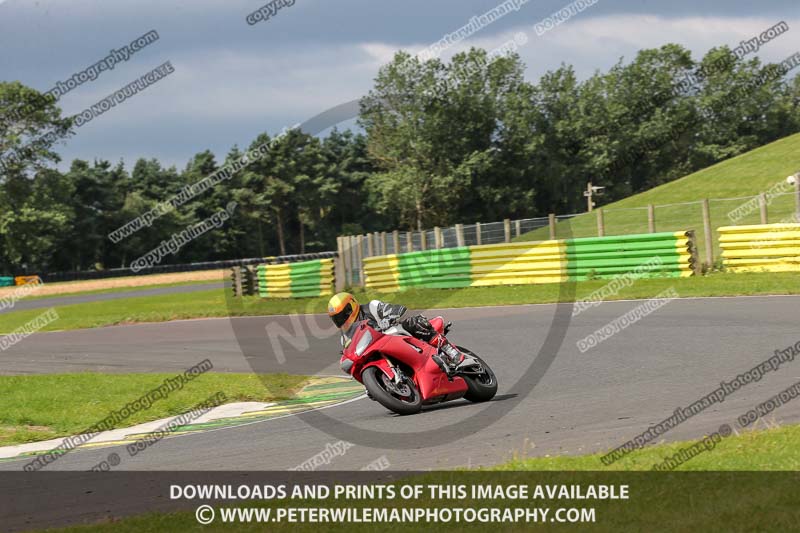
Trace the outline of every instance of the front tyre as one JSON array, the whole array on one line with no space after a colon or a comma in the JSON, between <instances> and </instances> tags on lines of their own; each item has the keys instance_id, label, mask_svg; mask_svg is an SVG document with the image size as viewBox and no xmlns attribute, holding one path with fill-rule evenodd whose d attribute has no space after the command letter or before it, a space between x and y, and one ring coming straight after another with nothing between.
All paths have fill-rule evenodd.
<instances>
[{"instance_id":1,"label":"front tyre","mask_svg":"<svg viewBox=\"0 0 800 533\"><path fill-rule=\"evenodd\" d=\"M464 396L468 401L477 402L484 402L493 399L496 394L498 386L497 378L491 368L478 356L472 352L464 348L459 346L458 349L476 359L480 364L483 371L477 374L467 375L461 375L467 385L468 389Z\"/></svg>"},{"instance_id":2,"label":"front tyre","mask_svg":"<svg viewBox=\"0 0 800 533\"><path fill-rule=\"evenodd\" d=\"M362 381L372 398L388 409L400 415L418 414L422 407L422 398L415 384L408 378L399 386L391 379L378 367L372 366L365 369L362 375Z\"/></svg>"}]
</instances>

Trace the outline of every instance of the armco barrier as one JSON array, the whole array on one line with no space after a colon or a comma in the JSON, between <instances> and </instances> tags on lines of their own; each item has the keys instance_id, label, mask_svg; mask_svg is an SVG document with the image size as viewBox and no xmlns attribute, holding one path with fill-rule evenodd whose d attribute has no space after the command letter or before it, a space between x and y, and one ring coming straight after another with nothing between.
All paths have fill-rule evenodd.
<instances>
[{"instance_id":1,"label":"armco barrier","mask_svg":"<svg viewBox=\"0 0 800 533\"><path fill-rule=\"evenodd\" d=\"M395 291L414 287L437 288L453 288L477 286L553 283L594 278L608 278L635 271L642 277L681 277L693 275L696 262L696 250L693 231L645 234L470 246L364 258L364 269L367 287L385 291Z\"/></svg>"},{"instance_id":2,"label":"armco barrier","mask_svg":"<svg viewBox=\"0 0 800 533\"><path fill-rule=\"evenodd\" d=\"M722 227L718 229L723 262L725 269L732 272L783 272L800 271L800 224L766 224L762 225L751 225Z\"/></svg>"},{"instance_id":3,"label":"armco barrier","mask_svg":"<svg viewBox=\"0 0 800 533\"><path fill-rule=\"evenodd\" d=\"M280 298L301 297L312 297L333 294L334 284L334 259L319 259L285 264L263 265L258 265L258 291L261 298L274 297Z\"/></svg>"}]
</instances>

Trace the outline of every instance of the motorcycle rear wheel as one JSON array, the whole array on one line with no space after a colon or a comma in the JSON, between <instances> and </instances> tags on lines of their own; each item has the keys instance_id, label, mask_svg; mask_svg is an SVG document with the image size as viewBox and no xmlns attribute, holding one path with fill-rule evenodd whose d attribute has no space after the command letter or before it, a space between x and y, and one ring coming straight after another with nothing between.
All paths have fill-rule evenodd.
<instances>
[{"instance_id":1,"label":"motorcycle rear wheel","mask_svg":"<svg viewBox=\"0 0 800 533\"><path fill-rule=\"evenodd\" d=\"M409 395L403 395L392 389L393 384L391 380L386 376L382 370L377 367L372 366L365 369L362 375L362 381L370 395L382 405L388 409L400 415L408 415L418 413L422 407L422 398L415 384L410 380L406 380L403 384L407 389Z\"/></svg>"},{"instance_id":2,"label":"motorcycle rear wheel","mask_svg":"<svg viewBox=\"0 0 800 533\"><path fill-rule=\"evenodd\" d=\"M476 376L461 375L462 379L466 382L468 389L464 396L465 399L472 402L484 402L493 399L496 394L498 387L497 379L491 368L478 356L469 350L459 346L458 349L470 355L479 361L484 370L483 374Z\"/></svg>"}]
</instances>

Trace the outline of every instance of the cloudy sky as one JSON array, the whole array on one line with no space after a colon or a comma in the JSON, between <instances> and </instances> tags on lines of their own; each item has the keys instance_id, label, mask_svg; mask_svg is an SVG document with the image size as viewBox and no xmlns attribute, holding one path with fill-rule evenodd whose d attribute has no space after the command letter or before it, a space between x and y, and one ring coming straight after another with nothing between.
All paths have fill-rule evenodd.
<instances>
[{"instance_id":1,"label":"cloudy sky","mask_svg":"<svg viewBox=\"0 0 800 533\"><path fill-rule=\"evenodd\" d=\"M267 3L249 0L0 0L0 81L18 80L43 92L153 29L161 38L94 80L81 84L59 101L66 114L78 113L168 60L176 72L80 128L75 136L56 148L67 162L74 158L122 160L129 166L139 157L153 157L182 168L193 154L208 148L222 158L232 145L246 146L260 131L274 133L365 94L378 70L400 48L416 53L499 4L501 0L299 0L278 10L270 19L250 26L245 17ZM508 15L445 51L443 57L473 45L493 49L523 32L530 38L518 51L527 66L527 78L534 80L562 63L573 64L581 78L609 67L621 58L631 58L639 49L676 41L700 55L712 46L727 44L733 47L781 21L786 21L792 30L763 47L757 54L765 61L778 61L800 50L800 4L795 0L760 1L744 0L601 0L555 29L537 37L533 25L568 4L570 0L530 0Z\"/></svg>"}]
</instances>

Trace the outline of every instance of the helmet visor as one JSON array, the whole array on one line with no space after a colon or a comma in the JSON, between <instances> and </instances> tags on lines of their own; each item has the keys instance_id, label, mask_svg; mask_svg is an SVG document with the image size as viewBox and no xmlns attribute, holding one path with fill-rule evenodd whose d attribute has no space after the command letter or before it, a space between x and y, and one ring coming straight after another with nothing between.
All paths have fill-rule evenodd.
<instances>
[{"instance_id":1,"label":"helmet visor","mask_svg":"<svg viewBox=\"0 0 800 533\"><path fill-rule=\"evenodd\" d=\"M353 313L353 303L348 303L342 310L335 314L331 316L332 320L336 326L336 327L341 328L350 317Z\"/></svg>"}]
</instances>

